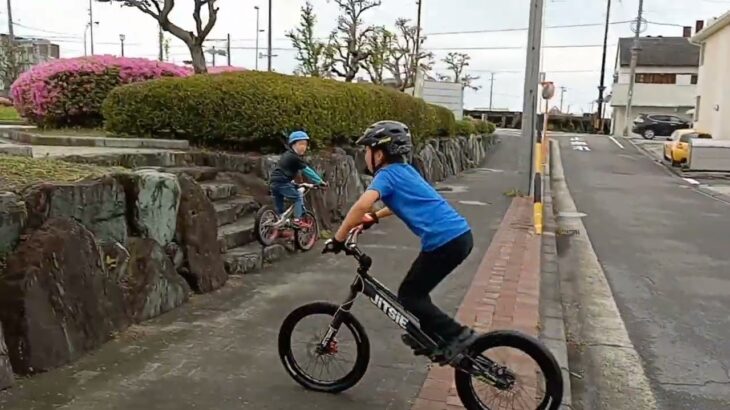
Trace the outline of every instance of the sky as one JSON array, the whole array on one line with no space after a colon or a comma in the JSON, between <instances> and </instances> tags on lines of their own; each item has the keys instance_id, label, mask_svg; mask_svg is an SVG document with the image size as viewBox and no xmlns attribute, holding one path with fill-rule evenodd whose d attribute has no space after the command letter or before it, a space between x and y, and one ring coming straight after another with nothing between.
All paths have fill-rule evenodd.
<instances>
[{"instance_id":1,"label":"sky","mask_svg":"<svg viewBox=\"0 0 730 410\"><path fill-rule=\"evenodd\" d=\"M482 77L475 83L483 88L477 91L466 90L465 108L489 107L490 72L494 72L493 107L521 111L525 63L525 50L530 0L422 0L422 26L427 38L423 49L434 51L437 61L434 71L445 72L442 60L449 51L466 52L472 57L468 72ZM564 109L576 113L589 112L597 97L600 74L604 22L606 14L606 0L545 0L544 26L588 25L574 28L545 28L542 61L548 80L565 89L563 101ZM15 35L47 38L59 44L62 58L84 55L84 33L89 20L89 0L12 0ZM120 54L120 33L125 35L125 54L129 57L157 58L157 32L156 20L132 8L93 2L95 54ZM229 33L232 39L231 65L255 68L256 6L260 6L260 29L267 29L268 0L217 0L221 10L207 46L225 47L225 38ZM643 35L681 36L683 25L694 26L694 22L719 16L730 9L730 0L644 0L644 16L649 23ZM306 0L273 0L273 67L276 72L291 73L296 66L295 53L284 34L298 25L300 9ZM606 84L610 88L618 38L632 36L629 20L636 18L639 0L613 0L608 45ZM381 7L367 11L364 17L368 23L392 28L396 19L402 17L416 19L417 9L416 0L382 0ZM318 17L317 32L324 37L335 27L338 11L337 5L330 0L311 0ZM192 0L179 0L170 20L187 29L193 29ZM190 58L182 42L167 34L171 39L170 60L179 63ZM3 3L0 7L0 31L7 32L7 12ZM266 52L267 33L260 33L260 51ZM487 33L444 34L480 30L493 30ZM226 65L225 57L218 56L216 65ZM266 69L266 60L261 59L258 68ZM560 106L559 94L550 104Z\"/></svg>"}]
</instances>

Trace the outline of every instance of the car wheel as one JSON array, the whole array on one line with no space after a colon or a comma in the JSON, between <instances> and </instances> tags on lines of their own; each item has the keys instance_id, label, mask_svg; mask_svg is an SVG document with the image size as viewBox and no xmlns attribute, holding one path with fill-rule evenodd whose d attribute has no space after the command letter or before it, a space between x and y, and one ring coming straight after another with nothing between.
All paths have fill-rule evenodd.
<instances>
[{"instance_id":1,"label":"car wheel","mask_svg":"<svg viewBox=\"0 0 730 410\"><path fill-rule=\"evenodd\" d=\"M654 139L656 135L654 131L650 129L648 129L643 132L643 138L648 140L652 140Z\"/></svg>"}]
</instances>

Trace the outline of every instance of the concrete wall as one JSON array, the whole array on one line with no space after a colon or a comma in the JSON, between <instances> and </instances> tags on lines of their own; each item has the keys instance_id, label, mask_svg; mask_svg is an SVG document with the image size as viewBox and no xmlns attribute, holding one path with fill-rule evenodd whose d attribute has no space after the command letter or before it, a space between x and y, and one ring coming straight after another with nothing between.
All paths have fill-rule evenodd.
<instances>
[{"instance_id":1,"label":"concrete wall","mask_svg":"<svg viewBox=\"0 0 730 410\"><path fill-rule=\"evenodd\" d=\"M696 109L696 128L709 132L717 139L730 139L730 25L708 38L704 45L704 58L700 70L698 87L699 105Z\"/></svg>"}]
</instances>

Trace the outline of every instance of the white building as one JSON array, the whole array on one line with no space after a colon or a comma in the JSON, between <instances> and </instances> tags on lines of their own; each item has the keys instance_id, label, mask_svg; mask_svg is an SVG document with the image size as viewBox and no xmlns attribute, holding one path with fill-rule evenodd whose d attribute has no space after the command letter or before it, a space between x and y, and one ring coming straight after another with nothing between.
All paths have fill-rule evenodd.
<instances>
[{"instance_id":1,"label":"white building","mask_svg":"<svg viewBox=\"0 0 730 410\"><path fill-rule=\"evenodd\" d=\"M636 71L630 122L639 114L670 114L689 119L687 112L694 107L697 91L699 56L699 47L689 42L689 32L685 30L686 37L641 37L639 57ZM634 42L634 38L620 38L616 59L613 85L610 103L613 109L612 122L612 134L618 136L623 134L625 123L630 75L631 50Z\"/></svg>"},{"instance_id":2,"label":"white building","mask_svg":"<svg viewBox=\"0 0 730 410\"><path fill-rule=\"evenodd\" d=\"M691 41L701 46L699 74L700 78L697 92L695 112L695 128L708 132L716 139L730 139L730 11L722 16L709 22L708 26L692 37Z\"/></svg>"}]
</instances>

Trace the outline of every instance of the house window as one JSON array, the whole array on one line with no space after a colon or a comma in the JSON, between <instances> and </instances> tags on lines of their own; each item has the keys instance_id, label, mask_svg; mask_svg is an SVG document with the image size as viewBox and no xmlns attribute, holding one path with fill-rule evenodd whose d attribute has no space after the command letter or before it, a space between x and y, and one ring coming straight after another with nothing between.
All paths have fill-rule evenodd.
<instances>
[{"instance_id":1,"label":"house window","mask_svg":"<svg viewBox=\"0 0 730 410\"><path fill-rule=\"evenodd\" d=\"M636 83L655 84L676 84L676 74L649 73L642 73L640 74L636 74L635 81Z\"/></svg>"},{"instance_id":2,"label":"house window","mask_svg":"<svg viewBox=\"0 0 730 410\"><path fill-rule=\"evenodd\" d=\"M698 76L697 74L693 74L691 77L691 84L696 85L698 82Z\"/></svg>"}]
</instances>

